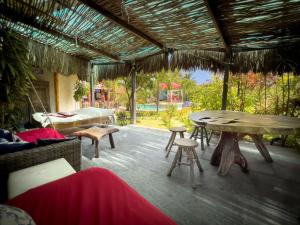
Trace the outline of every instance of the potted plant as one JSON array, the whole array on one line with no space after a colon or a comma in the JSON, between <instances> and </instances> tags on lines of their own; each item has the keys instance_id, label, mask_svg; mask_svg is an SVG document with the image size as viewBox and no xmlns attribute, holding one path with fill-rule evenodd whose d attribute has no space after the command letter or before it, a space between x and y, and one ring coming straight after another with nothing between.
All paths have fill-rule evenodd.
<instances>
[{"instance_id":1,"label":"potted plant","mask_svg":"<svg viewBox=\"0 0 300 225\"><path fill-rule=\"evenodd\" d=\"M80 102L85 95L86 97L89 93L89 86L85 81L81 81L80 80L76 81L76 83L74 87L74 92L73 97L76 102Z\"/></svg>"}]
</instances>

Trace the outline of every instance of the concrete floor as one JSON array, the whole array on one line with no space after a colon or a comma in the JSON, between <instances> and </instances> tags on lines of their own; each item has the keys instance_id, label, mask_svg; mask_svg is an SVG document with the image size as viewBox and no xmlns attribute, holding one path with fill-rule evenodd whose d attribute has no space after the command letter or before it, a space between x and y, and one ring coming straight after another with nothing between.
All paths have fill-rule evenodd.
<instances>
[{"instance_id":1,"label":"concrete floor","mask_svg":"<svg viewBox=\"0 0 300 225\"><path fill-rule=\"evenodd\" d=\"M210 165L209 160L217 140L212 140L211 145L203 153L198 146L197 152L205 172L201 175L195 170L198 184L196 190L192 189L190 185L189 168L185 166L175 168L171 177L166 176L167 171L170 167L175 154L174 151L166 160L164 148L167 144L170 133L166 131L130 126L120 127L120 132L114 134L116 149L110 149L108 137L100 141L100 158L92 158L94 149L89 139L83 139L83 168L94 166L104 167L113 171L121 177L147 199L181 225L215 224L230 225L236 224L238 225L247 224L251 225L268 224L284 225L289 224L300 224L300 154L291 149L267 145L274 162L270 164L265 162L252 143L242 142L240 146L242 152L248 161L250 173L246 174L242 173L237 165L233 166L226 177L217 176L217 168Z\"/></svg>"}]
</instances>

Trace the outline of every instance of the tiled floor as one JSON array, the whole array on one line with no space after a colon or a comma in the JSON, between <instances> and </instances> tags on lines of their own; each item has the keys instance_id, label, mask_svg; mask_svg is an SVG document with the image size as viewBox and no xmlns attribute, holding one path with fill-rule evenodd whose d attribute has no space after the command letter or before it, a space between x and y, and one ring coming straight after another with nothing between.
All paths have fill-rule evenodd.
<instances>
[{"instance_id":1,"label":"tiled floor","mask_svg":"<svg viewBox=\"0 0 300 225\"><path fill-rule=\"evenodd\" d=\"M200 175L196 170L196 176L198 184L197 189L193 190L190 185L189 168L183 166L175 168L171 177L165 176L174 157L174 153L171 153L169 158L165 159L165 152L164 148L168 141L170 133L162 130L150 129L133 126L120 127L120 132L114 134L116 149L110 149L108 137L101 140L100 145L101 149L100 158L92 158L94 148L88 139L83 139L83 167L97 166L107 168L115 172L147 199L172 218L179 224L183 225L214 224L231 225L252 224L250 225L269 224L283 225L288 224L299 224L300 210L300 154L291 149L268 145L274 163L266 163L255 148L253 143L241 142L241 149L249 164L250 174L243 174L237 165L232 167L228 176L224 177L217 176L217 168L208 163L217 140L213 139L211 145L203 153L198 146L197 152L205 172Z\"/></svg>"}]
</instances>

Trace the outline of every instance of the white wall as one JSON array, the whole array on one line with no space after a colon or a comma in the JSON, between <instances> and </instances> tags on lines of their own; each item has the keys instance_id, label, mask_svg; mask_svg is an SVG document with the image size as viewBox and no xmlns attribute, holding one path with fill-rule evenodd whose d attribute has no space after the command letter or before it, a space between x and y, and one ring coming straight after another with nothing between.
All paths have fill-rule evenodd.
<instances>
[{"instance_id":1,"label":"white wall","mask_svg":"<svg viewBox=\"0 0 300 225\"><path fill-rule=\"evenodd\" d=\"M76 109L76 103L73 97L74 91L74 87L78 78L78 76L77 75L73 75L65 76L61 74L58 74L58 78L59 100L59 111L62 112L72 111Z\"/></svg>"},{"instance_id":2,"label":"white wall","mask_svg":"<svg viewBox=\"0 0 300 225\"><path fill-rule=\"evenodd\" d=\"M74 88L75 84L78 79L78 75L71 75L67 76L60 74L58 74L58 83L59 105L59 111L61 112L72 111L76 109L75 106L75 101L73 98ZM50 104L50 108L51 112L57 112L55 98L54 77L54 73L50 72L44 71L44 73L36 76L38 80L42 80L50 82L49 83L49 90Z\"/></svg>"}]
</instances>

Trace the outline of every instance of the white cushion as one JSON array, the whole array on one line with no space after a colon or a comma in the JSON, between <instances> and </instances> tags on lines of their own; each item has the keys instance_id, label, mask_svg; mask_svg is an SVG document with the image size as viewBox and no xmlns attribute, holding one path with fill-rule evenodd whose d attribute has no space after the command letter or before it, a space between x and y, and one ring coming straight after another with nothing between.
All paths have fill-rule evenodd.
<instances>
[{"instance_id":1,"label":"white cushion","mask_svg":"<svg viewBox=\"0 0 300 225\"><path fill-rule=\"evenodd\" d=\"M13 172L9 174L8 185L8 198L10 199L15 197L25 192L30 189L37 187L44 184L64 177L72 174L76 172L68 162L63 158L58 159L34 166L17 171Z\"/></svg>"}]
</instances>

